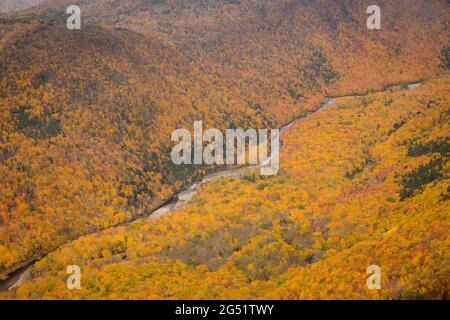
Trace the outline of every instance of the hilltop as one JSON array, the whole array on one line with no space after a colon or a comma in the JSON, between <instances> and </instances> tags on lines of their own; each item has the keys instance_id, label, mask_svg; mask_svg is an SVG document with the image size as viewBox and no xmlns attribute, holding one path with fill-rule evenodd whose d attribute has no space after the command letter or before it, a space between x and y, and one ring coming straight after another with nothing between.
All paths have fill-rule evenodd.
<instances>
[{"instance_id":1,"label":"hilltop","mask_svg":"<svg viewBox=\"0 0 450 320\"><path fill-rule=\"evenodd\" d=\"M0 4L0 14L3 13L13 12L14 11L26 9L34 6L42 2L44 0L2 0Z\"/></svg>"}]
</instances>

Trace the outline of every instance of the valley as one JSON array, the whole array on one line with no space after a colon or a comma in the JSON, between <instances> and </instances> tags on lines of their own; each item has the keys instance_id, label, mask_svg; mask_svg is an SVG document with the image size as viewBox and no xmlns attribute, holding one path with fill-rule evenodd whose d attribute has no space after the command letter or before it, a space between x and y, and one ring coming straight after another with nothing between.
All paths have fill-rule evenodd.
<instances>
[{"instance_id":1,"label":"valley","mask_svg":"<svg viewBox=\"0 0 450 320\"><path fill-rule=\"evenodd\" d=\"M82 30L67 30L67 2L60 0L4 1L0 6L0 273L2 298L51 299L186 299L197 298L352 299L406 299L419 298L446 299L448 295L448 237L448 72L450 65L448 30L449 13L447 0L380 0L382 29L367 30L367 0L192 1L94 0L81 1ZM178 166L171 157L171 134L178 128L192 128L193 122L222 132L238 128L282 128L280 166L275 177L258 175L257 168L187 163ZM382 291L369 291L361 280L369 263L379 263L387 277ZM81 291L67 291L65 267L72 264L80 265L84 279Z\"/></svg>"}]
</instances>

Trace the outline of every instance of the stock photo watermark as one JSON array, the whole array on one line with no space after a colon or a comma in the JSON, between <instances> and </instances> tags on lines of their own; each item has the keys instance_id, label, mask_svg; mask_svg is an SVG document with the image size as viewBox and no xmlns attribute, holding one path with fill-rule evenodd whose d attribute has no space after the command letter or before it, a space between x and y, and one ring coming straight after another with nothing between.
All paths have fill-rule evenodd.
<instances>
[{"instance_id":1,"label":"stock photo watermark","mask_svg":"<svg viewBox=\"0 0 450 320\"><path fill-rule=\"evenodd\" d=\"M81 10L79 6L75 5L72 5L67 8L66 13L70 15L67 19L66 24L67 28L70 30L80 30L81 28Z\"/></svg>"},{"instance_id":2,"label":"stock photo watermark","mask_svg":"<svg viewBox=\"0 0 450 320\"><path fill-rule=\"evenodd\" d=\"M367 269L366 273L371 275L367 278L367 282L366 282L368 289L373 290L380 290L381 288L381 268L377 265L370 265Z\"/></svg>"},{"instance_id":3,"label":"stock photo watermark","mask_svg":"<svg viewBox=\"0 0 450 320\"><path fill-rule=\"evenodd\" d=\"M77 290L81 289L81 268L77 265L69 265L67 268L66 273L70 274L66 281L66 287L70 290Z\"/></svg>"},{"instance_id":4,"label":"stock photo watermark","mask_svg":"<svg viewBox=\"0 0 450 320\"><path fill-rule=\"evenodd\" d=\"M380 30L381 28L381 8L377 5L370 5L367 9L367 14L371 15L367 18L367 28L370 30Z\"/></svg>"},{"instance_id":5,"label":"stock photo watermark","mask_svg":"<svg viewBox=\"0 0 450 320\"><path fill-rule=\"evenodd\" d=\"M69 30L81 30L81 8L77 5L71 5L66 9L66 14L71 15L67 18L66 25ZM367 8L366 12L369 16L367 20L367 28L370 30L381 30L381 10L380 6L376 5L371 5Z\"/></svg>"},{"instance_id":6,"label":"stock photo watermark","mask_svg":"<svg viewBox=\"0 0 450 320\"><path fill-rule=\"evenodd\" d=\"M276 175L279 169L280 133L279 129L270 129L270 143L269 141L269 129L259 129L258 131L254 129L227 129L225 134L216 128L208 129L203 133L203 121L194 121L194 136L193 140L189 130L185 129L178 129L174 130L171 136L172 142L179 142L173 148L171 154L172 162L176 165L189 164L202 165L200 164L213 165L236 165L234 164L242 165L247 164L260 166L260 173L267 176ZM203 147L203 143L208 143L207 147ZM248 150L248 157L246 151L246 150Z\"/></svg>"}]
</instances>

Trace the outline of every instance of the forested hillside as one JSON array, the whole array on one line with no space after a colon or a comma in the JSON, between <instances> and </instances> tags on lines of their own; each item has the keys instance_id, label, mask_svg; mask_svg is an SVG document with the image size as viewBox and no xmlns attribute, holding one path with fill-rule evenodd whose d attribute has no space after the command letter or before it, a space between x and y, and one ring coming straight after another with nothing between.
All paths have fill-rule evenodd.
<instances>
[{"instance_id":1,"label":"forested hillside","mask_svg":"<svg viewBox=\"0 0 450 320\"><path fill-rule=\"evenodd\" d=\"M13 12L13 11L26 9L36 5L42 2L42 0L2 0L0 3L0 13L2 13Z\"/></svg>"},{"instance_id":2,"label":"forested hillside","mask_svg":"<svg viewBox=\"0 0 450 320\"><path fill-rule=\"evenodd\" d=\"M112 299L377 299L448 299L449 277L448 259L449 255L450 188L449 181L449 76L428 81L419 89L372 94L359 98L345 98L299 122L284 135L280 176L264 179L250 173L242 180L225 179L206 185L192 203L159 219L141 219L131 224L82 238L49 255L30 270L32 278L5 298ZM78 264L82 270L83 284L80 290L67 290L65 266ZM382 290L369 290L366 285L366 268L373 264L379 265L382 271Z\"/></svg>"},{"instance_id":3,"label":"forested hillside","mask_svg":"<svg viewBox=\"0 0 450 320\"><path fill-rule=\"evenodd\" d=\"M221 1L185 1L103 0L81 1L83 24L81 30L67 30L66 25L66 1L47 1L35 8L14 14L0 16L0 277L74 239L147 214L170 197L173 193L205 173L206 168L175 167L170 160L170 133L176 128L191 128L194 120L203 120L206 126L221 129L239 127L278 127L315 108L329 95L344 95L380 89L391 84L412 82L431 77L444 70L448 55L448 13L446 1L378 1L383 10L383 29L378 31L368 31L366 25L368 1L341 0ZM225 248L215 266L219 266L235 246ZM295 259L311 261L310 253L301 251ZM228 240L217 237L218 244ZM273 268L285 271L285 266Z\"/></svg>"}]
</instances>

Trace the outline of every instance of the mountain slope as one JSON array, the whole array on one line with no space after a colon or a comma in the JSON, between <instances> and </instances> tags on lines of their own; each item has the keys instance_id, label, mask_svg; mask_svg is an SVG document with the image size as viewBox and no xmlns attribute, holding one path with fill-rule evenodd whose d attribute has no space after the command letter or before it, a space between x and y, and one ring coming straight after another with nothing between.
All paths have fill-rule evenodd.
<instances>
[{"instance_id":1,"label":"mountain slope","mask_svg":"<svg viewBox=\"0 0 450 320\"><path fill-rule=\"evenodd\" d=\"M0 14L3 13L12 12L14 11L26 9L34 6L44 1L42 0L2 0L0 3Z\"/></svg>"},{"instance_id":2,"label":"mountain slope","mask_svg":"<svg viewBox=\"0 0 450 320\"><path fill-rule=\"evenodd\" d=\"M159 219L141 219L131 224L78 239L37 263L30 271L30 280L4 298L65 299L421 299L448 299L448 273L450 204L449 199L449 77L445 76L428 82L418 89L379 93L357 98L341 98L336 104L296 123L283 137L280 176L265 179L249 173L243 180L227 179L207 184L191 203ZM66 265L79 265L82 271L82 286L80 290L66 290ZM368 290L366 269L371 265L379 265L382 273L381 290Z\"/></svg>"},{"instance_id":3,"label":"mountain slope","mask_svg":"<svg viewBox=\"0 0 450 320\"><path fill-rule=\"evenodd\" d=\"M0 276L5 275L72 239L145 215L171 197L174 192L205 173L205 167L175 167L170 160L170 134L176 128L192 128L193 120L203 120L206 126L222 129L237 127L278 127L317 107L326 95L347 94L382 88L389 84L407 82L432 76L441 70L443 48L447 46L447 5L445 1L382 1L384 29L370 33L366 28L366 8L370 1L243 1L239 5L224 1L81 1L83 24L81 31L69 31L65 26L65 1L47 1L34 9L0 17L0 121L2 130L0 144Z\"/></svg>"}]
</instances>

